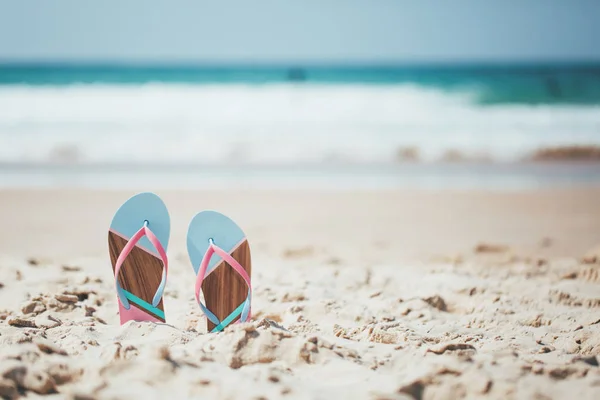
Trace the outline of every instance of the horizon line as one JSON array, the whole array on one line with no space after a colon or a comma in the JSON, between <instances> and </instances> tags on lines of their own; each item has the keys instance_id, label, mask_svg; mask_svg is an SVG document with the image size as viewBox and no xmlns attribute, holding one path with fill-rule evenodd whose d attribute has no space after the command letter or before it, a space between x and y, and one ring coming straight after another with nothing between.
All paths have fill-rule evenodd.
<instances>
[{"instance_id":1,"label":"horizon line","mask_svg":"<svg viewBox=\"0 0 600 400\"><path fill-rule=\"evenodd\" d=\"M283 60L210 60L192 60L188 59L174 60L161 60L153 59L127 60L91 58L85 59L64 58L48 59L0 59L0 67L151 67L225 68L353 68L395 68L418 67L485 67L510 66L519 67L552 66L600 66L600 58L563 60L549 58L545 59L505 59L501 60L489 59L479 59L415 60L347 60L343 61L337 60L326 61L322 60L307 60L303 61Z\"/></svg>"}]
</instances>

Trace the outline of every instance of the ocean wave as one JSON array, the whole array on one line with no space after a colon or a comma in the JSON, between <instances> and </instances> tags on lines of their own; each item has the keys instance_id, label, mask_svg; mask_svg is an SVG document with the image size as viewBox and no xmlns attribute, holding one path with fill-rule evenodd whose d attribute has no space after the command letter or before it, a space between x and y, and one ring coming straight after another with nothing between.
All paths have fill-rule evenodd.
<instances>
[{"instance_id":1,"label":"ocean wave","mask_svg":"<svg viewBox=\"0 0 600 400\"><path fill-rule=\"evenodd\" d=\"M154 163L185 164L288 164L353 163L357 164L396 163L406 149L418 149L418 160L433 161L460 155L467 158L487 158L499 161L517 161L541 148L568 146L600 146L600 106L548 105L501 105L487 107L477 104L479 93L476 89L447 91L413 84L379 85L346 84L342 85L293 84L248 85L244 84L212 85L156 84L140 85L0 86L0 163L32 163L63 162L89 164L145 164Z\"/></svg>"},{"instance_id":2,"label":"ocean wave","mask_svg":"<svg viewBox=\"0 0 600 400\"><path fill-rule=\"evenodd\" d=\"M137 86L154 82L184 85L238 85L243 84L256 85L292 83L303 84L350 85L355 84L381 86L396 85L416 85L450 91L477 90L476 101L480 104L492 105L503 104L600 104L600 66L596 63L526 63L430 65L356 65L336 66L319 65L296 66L270 65L203 65L85 64L65 64L0 64L0 85L67 86L79 84Z\"/></svg>"}]
</instances>

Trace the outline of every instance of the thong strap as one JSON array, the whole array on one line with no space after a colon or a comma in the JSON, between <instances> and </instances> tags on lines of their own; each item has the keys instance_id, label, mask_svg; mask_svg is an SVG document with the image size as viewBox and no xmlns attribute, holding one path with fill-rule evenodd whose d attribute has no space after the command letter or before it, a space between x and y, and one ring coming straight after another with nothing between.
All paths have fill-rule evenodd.
<instances>
[{"instance_id":1,"label":"thong strap","mask_svg":"<svg viewBox=\"0 0 600 400\"><path fill-rule=\"evenodd\" d=\"M124 261L140 239L145 236L156 249L162 261L164 266L162 275L162 279L152 301L152 306L156 307L162 298L166 282L168 270L168 261L166 253L159 240L158 239L148 226L149 225L148 221L145 221L144 225L132 236L120 253L115 265L115 279L118 298L126 310L131 308L128 298L128 293L120 285L118 279L119 273Z\"/></svg>"},{"instance_id":2,"label":"thong strap","mask_svg":"<svg viewBox=\"0 0 600 400\"><path fill-rule=\"evenodd\" d=\"M245 269L228 253L218 246L209 238L209 246L202 260L197 277L195 287L195 297L202 311L215 326L211 332L217 332L221 331L239 316L240 316L239 322L246 322L250 319L251 289L251 283L250 278ZM248 295L244 302L237 307L231 314L221 321L200 301L200 293L202 284L206 276L207 268L212 257L215 253L235 270L244 280L248 288Z\"/></svg>"}]
</instances>

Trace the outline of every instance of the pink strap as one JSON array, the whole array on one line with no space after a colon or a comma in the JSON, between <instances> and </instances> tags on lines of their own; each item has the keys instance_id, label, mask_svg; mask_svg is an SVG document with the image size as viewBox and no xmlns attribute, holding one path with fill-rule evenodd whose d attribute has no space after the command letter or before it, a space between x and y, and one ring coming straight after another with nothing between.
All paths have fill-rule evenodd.
<instances>
[{"instance_id":1,"label":"pink strap","mask_svg":"<svg viewBox=\"0 0 600 400\"><path fill-rule=\"evenodd\" d=\"M153 306L156 306L160 300L166 281L168 270L168 261L166 253L160 242L153 232L147 227L148 223L146 222L143 227L138 230L130 239L126 244L119 255L115 265L115 278L118 292L121 289L118 283L118 278L120 270L125 260L140 239L144 236L146 236L150 242L157 250L164 265L161 282L155 294L153 301ZM118 298L122 300L120 292Z\"/></svg>"},{"instance_id":2,"label":"pink strap","mask_svg":"<svg viewBox=\"0 0 600 400\"><path fill-rule=\"evenodd\" d=\"M247 285L250 293L251 289L251 283L250 278L244 268L228 253L216 245L211 241L209 246L202 260L202 261L195 285L195 296L198 303L200 303L199 295L203 281L205 277L207 268L211 258L214 253L218 255L232 267L244 280ZM251 318L249 314L247 318Z\"/></svg>"}]
</instances>

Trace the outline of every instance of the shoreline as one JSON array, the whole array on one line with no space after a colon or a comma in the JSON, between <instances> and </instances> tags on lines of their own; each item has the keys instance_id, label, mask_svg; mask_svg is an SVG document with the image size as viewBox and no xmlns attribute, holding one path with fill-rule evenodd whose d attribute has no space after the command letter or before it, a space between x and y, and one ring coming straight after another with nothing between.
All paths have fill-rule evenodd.
<instances>
[{"instance_id":1,"label":"shoreline","mask_svg":"<svg viewBox=\"0 0 600 400\"><path fill-rule=\"evenodd\" d=\"M0 164L0 188L6 189L65 188L98 189L122 189L151 187L172 190L184 190L201 188L218 190L236 188L269 190L273 189L332 190L433 189L526 190L530 188L600 187L600 163L589 162L549 162L505 163L468 162L426 163L408 162L372 164L367 165L334 163L289 165L283 164L246 165L242 164L203 165L199 164L72 164L57 163L25 164Z\"/></svg>"}]
</instances>

